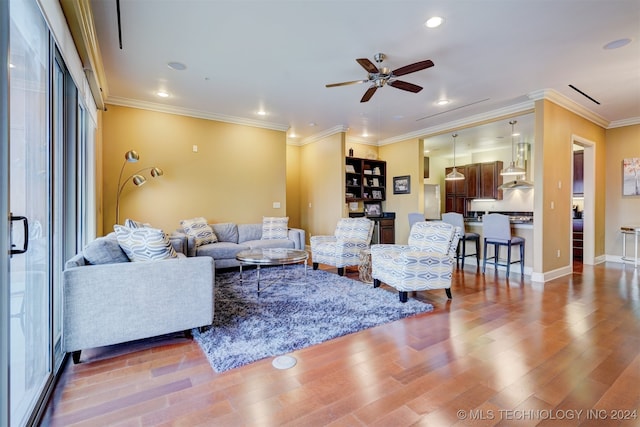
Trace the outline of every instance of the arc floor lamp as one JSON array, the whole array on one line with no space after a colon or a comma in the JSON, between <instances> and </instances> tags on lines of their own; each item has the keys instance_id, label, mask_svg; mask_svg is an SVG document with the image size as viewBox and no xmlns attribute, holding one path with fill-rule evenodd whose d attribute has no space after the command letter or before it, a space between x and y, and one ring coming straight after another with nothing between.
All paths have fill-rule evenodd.
<instances>
[{"instance_id":1,"label":"arc floor lamp","mask_svg":"<svg viewBox=\"0 0 640 427\"><path fill-rule=\"evenodd\" d=\"M137 171L128 177L123 182L122 178L125 167L127 163L136 163L139 159L139 154L134 150L130 150L125 153L125 160L121 168L118 181L116 203L116 224L119 224L119 202L122 191L126 184L130 181L137 187L144 185L146 182L146 178L141 173L150 169L150 174L153 178L164 175L162 169L154 166L143 168Z\"/></svg>"}]
</instances>

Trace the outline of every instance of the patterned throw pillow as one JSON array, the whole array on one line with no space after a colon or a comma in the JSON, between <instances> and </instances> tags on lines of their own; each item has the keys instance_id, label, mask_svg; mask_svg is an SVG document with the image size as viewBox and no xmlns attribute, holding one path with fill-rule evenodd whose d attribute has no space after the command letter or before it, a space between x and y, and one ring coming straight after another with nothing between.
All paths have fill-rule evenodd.
<instances>
[{"instance_id":1,"label":"patterned throw pillow","mask_svg":"<svg viewBox=\"0 0 640 427\"><path fill-rule=\"evenodd\" d=\"M212 243L216 243L218 241L217 237L210 226L208 224L205 218L201 217L185 220L181 220L180 223L187 235L195 238L196 247Z\"/></svg>"},{"instance_id":2,"label":"patterned throw pillow","mask_svg":"<svg viewBox=\"0 0 640 427\"><path fill-rule=\"evenodd\" d=\"M124 225L125 226L127 227L136 229L137 228L152 228L151 224L147 223L144 223L130 219L126 219Z\"/></svg>"},{"instance_id":3,"label":"patterned throw pillow","mask_svg":"<svg viewBox=\"0 0 640 427\"><path fill-rule=\"evenodd\" d=\"M138 228L136 229L118 225L114 225L114 229L119 245L131 261L142 261L159 260L171 258L177 258L177 254L173 248L167 236L162 230L151 228Z\"/></svg>"},{"instance_id":4,"label":"patterned throw pillow","mask_svg":"<svg viewBox=\"0 0 640 427\"><path fill-rule=\"evenodd\" d=\"M262 233L261 240L282 239L288 239L288 217L263 217L263 222Z\"/></svg>"}]
</instances>

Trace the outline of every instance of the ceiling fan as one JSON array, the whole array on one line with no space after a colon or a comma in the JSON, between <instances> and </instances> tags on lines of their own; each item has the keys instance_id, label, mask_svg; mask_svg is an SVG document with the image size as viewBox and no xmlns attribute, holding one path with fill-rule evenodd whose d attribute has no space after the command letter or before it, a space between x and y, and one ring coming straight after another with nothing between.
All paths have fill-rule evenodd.
<instances>
[{"instance_id":1,"label":"ceiling fan","mask_svg":"<svg viewBox=\"0 0 640 427\"><path fill-rule=\"evenodd\" d=\"M392 71L387 67L377 66L366 58L360 58L355 60L368 72L368 79L329 84L327 84L326 88L371 82L372 85L367 89L360 102L366 102L370 100L378 88L382 87L386 84L395 88L415 93L420 92L423 88L417 85L396 79L398 77L425 69L435 65L431 60L426 60L407 65L396 69ZM378 53L373 56L377 64L381 64L384 60L386 56L382 53Z\"/></svg>"}]
</instances>

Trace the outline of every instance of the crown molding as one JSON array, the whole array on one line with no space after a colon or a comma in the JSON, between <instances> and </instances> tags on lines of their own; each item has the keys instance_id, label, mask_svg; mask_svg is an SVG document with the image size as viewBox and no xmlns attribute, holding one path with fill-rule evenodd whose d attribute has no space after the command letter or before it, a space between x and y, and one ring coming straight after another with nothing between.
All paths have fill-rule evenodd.
<instances>
[{"instance_id":1,"label":"crown molding","mask_svg":"<svg viewBox=\"0 0 640 427\"><path fill-rule=\"evenodd\" d=\"M453 129L457 129L471 126L481 122L497 120L511 115L527 113L533 111L534 105L533 101L527 101L516 104L484 113L479 114L462 119L445 123L435 126L418 130L413 132L383 140L378 143L379 146L387 145L406 140L416 138L423 138L429 135L442 133Z\"/></svg>"},{"instance_id":2,"label":"crown molding","mask_svg":"<svg viewBox=\"0 0 640 427\"><path fill-rule=\"evenodd\" d=\"M601 116L584 107L553 89L544 89L530 92L527 96L534 101L545 99L550 101L606 129L610 126L610 122Z\"/></svg>"},{"instance_id":3,"label":"crown molding","mask_svg":"<svg viewBox=\"0 0 640 427\"><path fill-rule=\"evenodd\" d=\"M610 122L608 127L607 129L636 125L640 124L640 117L634 117L636 118L631 118L620 120Z\"/></svg>"},{"instance_id":4,"label":"crown molding","mask_svg":"<svg viewBox=\"0 0 640 427\"><path fill-rule=\"evenodd\" d=\"M108 86L94 24L93 14L89 0L59 0L77 50L80 57L87 81L95 103L97 108L103 110L105 109L105 98L108 94Z\"/></svg>"},{"instance_id":5,"label":"crown molding","mask_svg":"<svg viewBox=\"0 0 640 427\"><path fill-rule=\"evenodd\" d=\"M325 130L303 139L303 140L296 144L292 143L291 145L297 145L301 146L306 145L335 134L340 133L346 133L349 128L343 125L338 125L331 128Z\"/></svg>"},{"instance_id":6,"label":"crown molding","mask_svg":"<svg viewBox=\"0 0 640 427\"><path fill-rule=\"evenodd\" d=\"M179 107L172 106L150 102L118 97L108 97L107 104L136 108L153 111L192 117L229 123L286 132L289 128L289 125L276 123L272 123L263 121L219 114L211 113Z\"/></svg>"},{"instance_id":7,"label":"crown molding","mask_svg":"<svg viewBox=\"0 0 640 427\"><path fill-rule=\"evenodd\" d=\"M363 137L351 136L347 135L346 140L347 143L355 143L365 145L374 146L378 146L378 145L377 141L372 141L368 140Z\"/></svg>"}]
</instances>

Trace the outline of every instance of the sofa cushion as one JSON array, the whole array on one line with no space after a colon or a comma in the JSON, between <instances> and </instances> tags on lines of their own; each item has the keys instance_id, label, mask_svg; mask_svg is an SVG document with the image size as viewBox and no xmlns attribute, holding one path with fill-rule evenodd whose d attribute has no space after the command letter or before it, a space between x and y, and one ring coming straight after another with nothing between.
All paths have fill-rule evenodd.
<instances>
[{"instance_id":1,"label":"sofa cushion","mask_svg":"<svg viewBox=\"0 0 640 427\"><path fill-rule=\"evenodd\" d=\"M114 228L118 243L127 256L132 261L140 261L159 260L171 258L177 258L177 254L171 244L168 237L162 230L151 228L141 228L135 229L118 225L115 225Z\"/></svg>"},{"instance_id":2,"label":"sofa cushion","mask_svg":"<svg viewBox=\"0 0 640 427\"><path fill-rule=\"evenodd\" d=\"M276 239L287 239L288 235L288 217L263 217L262 232L261 239L265 240Z\"/></svg>"},{"instance_id":3,"label":"sofa cushion","mask_svg":"<svg viewBox=\"0 0 640 427\"><path fill-rule=\"evenodd\" d=\"M295 243L293 240L285 239L262 239L258 240L247 241L242 244L249 246L251 249L274 248L295 248Z\"/></svg>"},{"instance_id":4,"label":"sofa cushion","mask_svg":"<svg viewBox=\"0 0 640 427\"><path fill-rule=\"evenodd\" d=\"M217 242L218 240L212 229L208 224L205 218L201 217L194 218L185 220L181 220L180 223L187 235L195 238L196 247L203 245Z\"/></svg>"},{"instance_id":5,"label":"sofa cushion","mask_svg":"<svg viewBox=\"0 0 640 427\"><path fill-rule=\"evenodd\" d=\"M90 264L95 265L115 263L125 262L129 262L129 259L118 243L115 233L111 233L106 236L97 238L85 246L83 250L83 255L86 261Z\"/></svg>"},{"instance_id":6,"label":"sofa cushion","mask_svg":"<svg viewBox=\"0 0 640 427\"><path fill-rule=\"evenodd\" d=\"M252 240L257 240L261 239L262 233L262 224L257 223L255 224L238 224L238 232L239 234L238 243L241 243Z\"/></svg>"},{"instance_id":7,"label":"sofa cushion","mask_svg":"<svg viewBox=\"0 0 640 427\"><path fill-rule=\"evenodd\" d=\"M234 223L220 223L216 224L212 224L211 226L219 242L225 242L238 243L238 226Z\"/></svg>"},{"instance_id":8,"label":"sofa cushion","mask_svg":"<svg viewBox=\"0 0 640 427\"><path fill-rule=\"evenodd\" d=\"M196 256L211 256L214 260L221 259L234 259L237 253L243 250L248 250L250 247L243 244L239 244L228 242L219 242L200 246L196 248Z\"/></svg>"}]
</instances>

